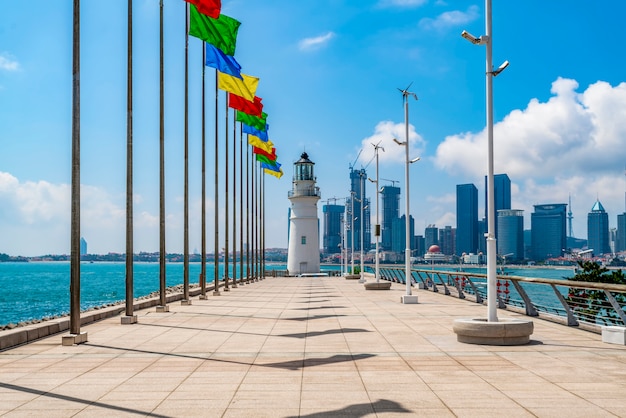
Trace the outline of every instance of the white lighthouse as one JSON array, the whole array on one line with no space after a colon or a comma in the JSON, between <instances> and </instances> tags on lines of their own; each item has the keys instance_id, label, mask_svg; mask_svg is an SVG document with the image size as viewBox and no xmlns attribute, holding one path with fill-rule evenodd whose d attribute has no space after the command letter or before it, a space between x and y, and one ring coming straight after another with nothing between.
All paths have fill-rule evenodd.
<instances>
[{"instance_id":1,"label":"white lighthouse","mask_svg":"<svg viewBox=\"0 0 626 418\"><path fill-rule=\"evenodd\" d=\"M305 151L299 160L294 163L294 170L292 190L287 194L291 204L291 211L289 231L289 242L287 267L291 275L306 273L320 273L319 227L319 222L317 210L317 203L320 198L320 192L316 184L316 179L314 175L314 163L310 161Z\"/></svg>"}]
</instances>

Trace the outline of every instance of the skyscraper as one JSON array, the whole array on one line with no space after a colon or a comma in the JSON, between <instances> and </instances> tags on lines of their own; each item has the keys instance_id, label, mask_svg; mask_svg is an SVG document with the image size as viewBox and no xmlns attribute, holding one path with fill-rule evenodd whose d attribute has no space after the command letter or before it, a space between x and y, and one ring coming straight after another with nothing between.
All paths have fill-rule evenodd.
<instances>
[{"instance_id":1,"label":"skyscraper","mask_svg":"<svg viewBox=\"0 0 626 418\"><path fill-rule=\"evenodd\" d=\"M456 230L450 226L446 226L442 229L439 229L439 243L441 251L444 255L455 255L455 249L454 245L455 241Z\"/></svg>"},{"instance_id":2,"label":"skyscraper","mask_svg":"<svg viewBox=\"0 0 626 418\"><path fill-rule=\"evenodd\" d=\"M406 237L406 217L407 216L403 215L395 220L394 221L392 226L393 232L393 237L391 250L400 254L402 254L401 258L404 259L404 257L406 246L405 235ZM411 238L410 240L411 250L413 250L414 238L413 240L414 232L414 220L412 216L409 217L410 222L409 229Z\"/></svg>"},{"instance_id":3,"label":"skyscraper","mask_svg":"<svg viewBox=\"0 0 626 418\"><path fill-rule=\"evenodd\" d=\"M566 246L566 216L567 204L544 204L542 205L534 205L534 211L531 215L531 228L532 258L537 261L544 260L548 258L561 256Z\"/></svg>"},{"instance_id":4,"label":"skyscraper","mask_svg":"<svg viewBox=\"0 0 626 418\"><path fill-rule=\"evenodd\" d=\"M478 194L477 189L474 184L463 184L456 186L457 222L456 229L456 254L459 255L463 253L476 253L478 249Z\"/></svg>"},{"instance_id":5,"label":"skyscraper","mask_svg":"<svg viewBox=\"0 0 626 418\"><path fill-rule=\"evenodd\" d=\"M323 236L323 250L325 254L332 254L339 253L340 249L342 234L342 221L345 208L343 205L331 204L323 205L323 219L324 223Z\"/></svg>"},{"instance_id":6,"label":"skyscraper","mask_svg":"<svg viewBox=\"0 0 626 418\"><path fill-rule=\"evenodd\" d=\"M382 199L382 233L381 248L385 251L390 251L392 247L392 227L394 220L399 219L399 210L400 188L393 186L384 186L381 191Z\"/></svg>"},{"instance_id":7,"label":"skyscraper","mask_svg":"<svg viewBox=\"0 0 626 418\"><path fill-rule=\"evenodd\" d=\"M514 210L506 209L497 211L497 222L499 233L499 237L497 241L497 254L505 256L510 260L524 260L524 254L523 219L523 210Z\"/></svg>"},{"instance_id":8,"label":"skyscraper","mask_svg":"<svg viewBox=\"0 0 626 418\"><path fill-rule=\"evenodd\" d=\"M607 254L611 252L609 245L609 228L608 215L599 200L597 200L588 214L588 220L587 224L588 232L588 248L593 250L593 255L598 255Z\"/></svg>"},{"instance_id":9,"label":"skyscraper","mask_svg":"<svg viewBox=\"0 0 626 418\"><path fill-rule=\"evenodd\" d=\"M351 169L350 173L351 189L351 196L347 199L346 204L350 207L354 209L353 213L354 219L354 244L351 242L352 234L348 234L348 248L354 247L354 251L360 251L361 247L361 222L360 218L361 214L361 205L363 205L363 228L364 232L363 239L363 243L364 251L369 251L371 248L371 235L370 214L371 210L369 201L366 197L366 190L365 183L367 179L366 169L357 170Z\"/></svg>"},{"instance_id":10,"label":"skyscraper","mask_svg":"<svg viewBox=\"0 0 626 418\"><path fill-rule=\"evenodd\" d=\"M429 225L425 228L424 239L424 247L425 252L431 245L439 245L438 236L438 228L434 225Z\"/></svg>"},{"instance_id":11,"label":"skyscraper","mask_svg":"<svg viewBox=\"0 0 626 418\"><path fill-rule=\"evenodd\" d=\"M616 242L616 246L615 251L618 252L626 251L626 212L621 214L617 215L617 225Z\"/></svg>"}]
</instances>

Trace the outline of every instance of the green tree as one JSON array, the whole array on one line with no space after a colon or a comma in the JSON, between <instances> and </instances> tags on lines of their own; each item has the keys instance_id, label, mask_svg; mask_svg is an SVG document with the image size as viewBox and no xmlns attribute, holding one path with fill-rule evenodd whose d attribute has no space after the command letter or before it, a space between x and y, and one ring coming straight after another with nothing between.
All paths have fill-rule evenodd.
<instances>
[{"instance_id":1,"label":"green tree","mask_svg":"<svg viewBox=\"0 0 626 418\"><path fill-rule=\"evenodd\" d=\"M571 288L570 286L566 300L574 312L584 321L593 323L602 322L608 325L621 324L621 320L610 303L606 294L603 290ZM626 277L621 270L610 270L592 261L578 261L579 270L574 277L569 280L577 281L599 283L622 284L626 284ZM621 307L626 303L626 295L619 293L614 296Z\"/></svg>"}]
</instances>

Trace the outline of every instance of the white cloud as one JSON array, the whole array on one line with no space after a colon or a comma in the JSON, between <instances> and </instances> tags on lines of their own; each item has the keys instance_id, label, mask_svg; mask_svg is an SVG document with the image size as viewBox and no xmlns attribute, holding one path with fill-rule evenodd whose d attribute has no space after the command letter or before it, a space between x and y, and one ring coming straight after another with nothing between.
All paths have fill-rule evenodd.
<instances>
[{"instance_id":1,"label":"white cloud","mask_svg":"<svg viewBox=\"0 0 626 418\"><path fill-rule=\"evenodd\" d=\"M431 18L424 18L419 21L419 26L425 29L443 30L452 27L457 27L471 22L479 18L479 8L474 5L468 8L465 12L456 10L445 12L433 19Z\"/></svg>"},{"instance_id":2,"label":"white cloud","mask_svg":"<svg viewBox=\"0 0 626 418\"><path fill-rule=\"evenodd\" d=\"M13 71L17 71L20 67L18 62L12 58L9 54L5 53L0 53L0 70Z\"/></svg>"},{"instance_id":3,"label":"white cloud","mask_svg":"<svg viewBox=\"0 0 626 418\"><path fill-rule=\"evenodd\" d=\"M331 31L323 35L315 37L310 38L306 38L300 41L298 45L300 50L311 50L320 48L327 44L329 41L335 37L335 33Z\"/></svg>"},{"instance_id":4,"label":"white cloud","mask_svg":"<svg viewBox=\"0 0 626 418\"><path fill-rule=\"evenodd\" d=\"M513 205L520 209L524 209L527 216L526 228L530 228L529 219L533 204L554 203L567 203L571 193L575 219L575 232L577 236L586 237L586 216L597 197L602 202L610 216L610 224L615 225L615 214L624 212L624 193L626 189L623 177L626 149L623 145L626 140L626 82L614 87L603 81L594 83L581 93L577 93L578 84L575 80L559 78L552 85L552 97L544 103L533 98L525 109L512 111L501 121L494 125L494 172L508 174L517 190L513 195ZM468 177L480 187L487 170L487 155L486 130L477 133L469 132L449 136L438 146L434 160L436 167L456 176Z\"/></svg>"},{"instance_id":5,"label":"white cloud","mask_svg":"<svg viewBox=\"0 0 626 418\"><path fill-rule=\"evenodd\" d=\"M396 144L393 140L394 137L403 142L405 139L405 124L388 121L382 121L376 125L374 134L362 140L361 149L362 151L359 157L360 164L367 165L375 156L375 152L373 144L379 144L384 150L379 151L379 160L380 164L397 162L405 163L405 148ZM423 138L417 134L413 125L409 124L409 154L411 159L422 155L424 150L425 144Z\"/></svg>"}]
</instances>

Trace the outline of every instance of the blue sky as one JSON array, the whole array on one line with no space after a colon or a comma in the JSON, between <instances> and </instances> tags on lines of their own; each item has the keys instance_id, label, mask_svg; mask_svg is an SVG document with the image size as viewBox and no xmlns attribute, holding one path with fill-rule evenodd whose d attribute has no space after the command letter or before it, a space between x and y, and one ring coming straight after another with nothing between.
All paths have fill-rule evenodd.
<instances>
[{"instance_id":1,"label":"blue sky","mask_svg":"<svg viewBox=\"0 0 626 418\"><path fill-rule=\"evenodd\" d=\"M291 187L292 165L305 149L314 162L323 202L332 197L342 198L349 194L349 165L367 168L369 177L376 177L372 143L381 141L380 177L399 181L404 192L404 149L391 142L393 137L404 139L404 114L400 89L410 85L420 100L410 102L411 155L422 159L411 167L411 214L416 220L416 234L429 224L456 226L455 184L474 183L483 197L486 168L484 47L472 45L459 36L463 29L477 36L484 33L484 1L398 0L321 0L316 2L223 0L223 13L241 21L235 56L246 74L261 77L257 95L263 98L273 140L286 175L280 180L267 176L267 247L287 247L287 193ZM520 2L493 0L493 61L496 66L507 59L512 64L494 80L495 171L511 177L513 208L525 210L525 228L529 228L533 204L564 203L572 196L575 236L586 238L586 216L598 197L609 214L610 226L616 227L616 215L625 211L626 121L626 36L622 30L626 3L618 0L599 1L531 0ZM23 256L69 252L71 124L72 0L14 2L0 0L0 252ZM92 253L124 252L125 243L126 81L126 1L83 1L81 7L81 86L82 232ZM135 251L158 251L159 27L158 0L134 0ZM167 252L182 252L183 196L184 0L165 0L165 43ZM201 41L190 37L190 159L191 249L200 248L200 118ZM214 72L207 69L208 237L213 235L213 191ZM374 187L368 184L367 196L374 196ZM480 198L479 213L484 212L484 200ZM218 212L223 215L223 198Z\"/></svg>"}]
</instances>

